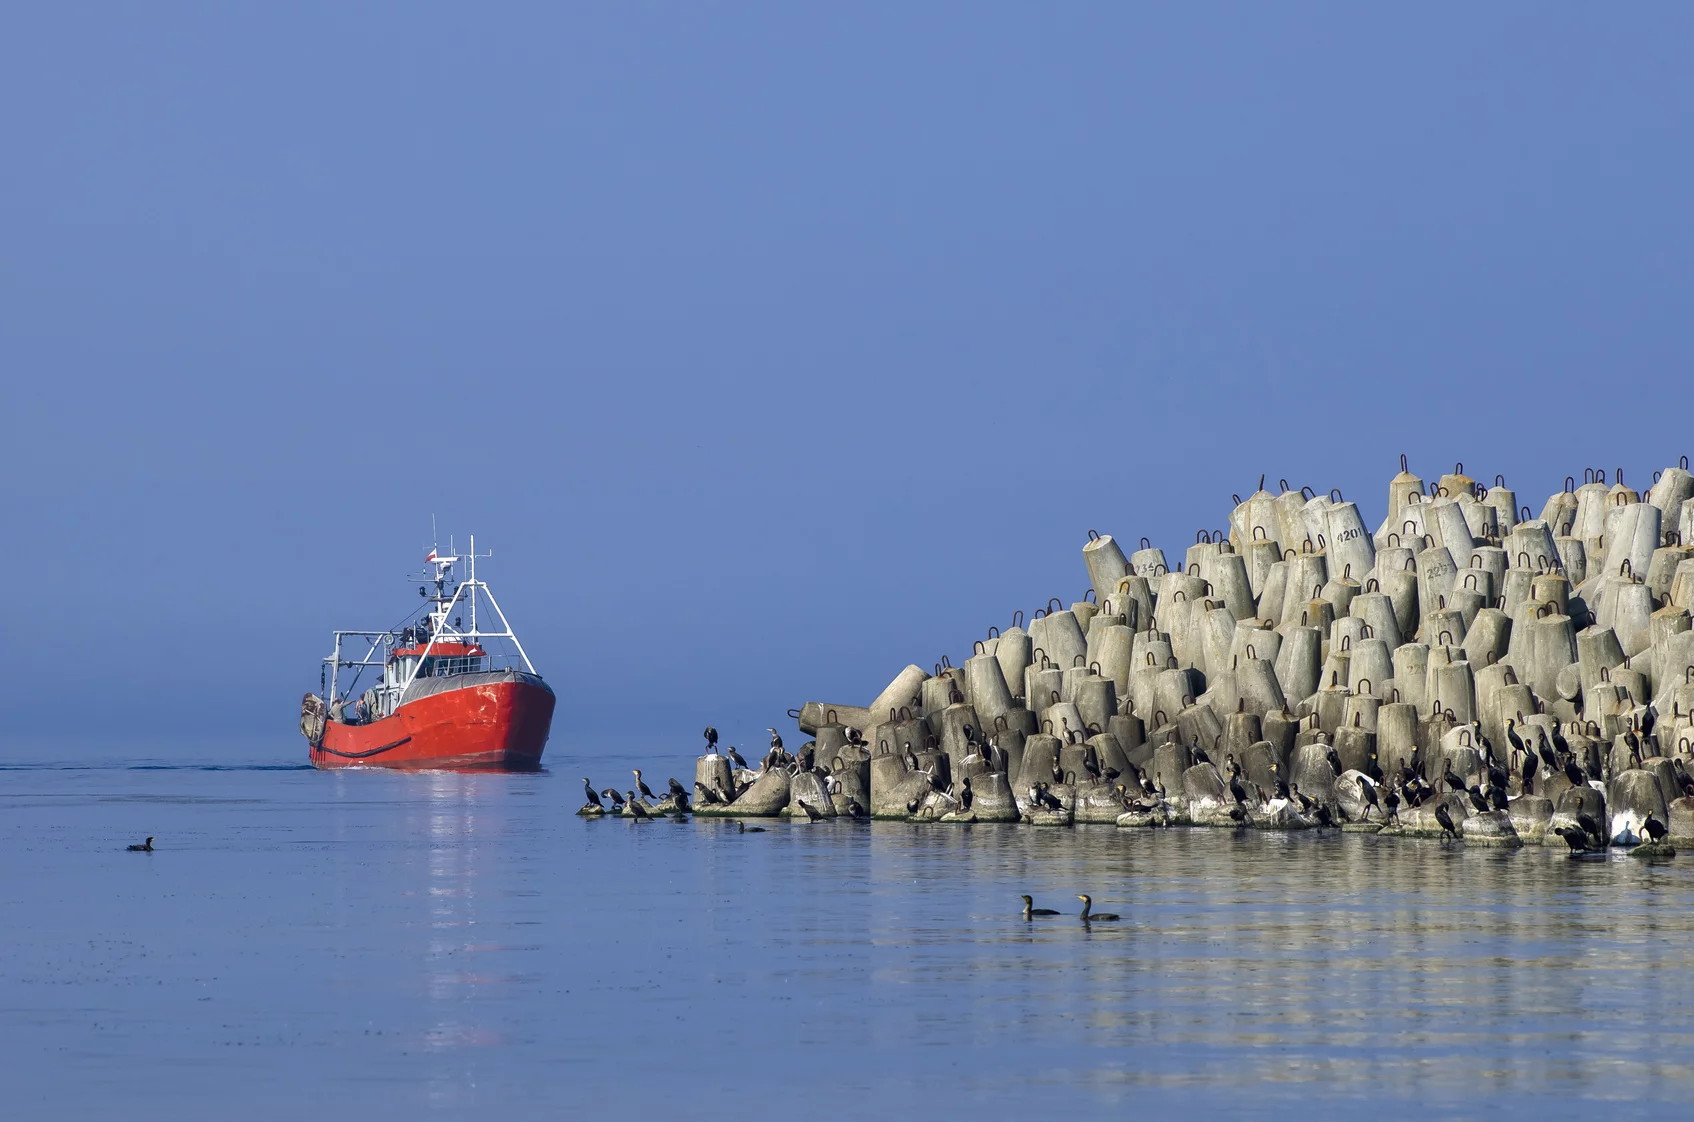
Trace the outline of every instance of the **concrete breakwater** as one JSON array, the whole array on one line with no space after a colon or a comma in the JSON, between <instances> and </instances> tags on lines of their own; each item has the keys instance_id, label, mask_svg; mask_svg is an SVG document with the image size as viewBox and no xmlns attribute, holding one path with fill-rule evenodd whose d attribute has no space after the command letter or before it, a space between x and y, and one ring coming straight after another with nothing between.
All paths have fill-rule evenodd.
<instances>
[{"instance_id":1,"label":"concrete breakwater","mask_svg":"<svg viewBox=\"0 0 1694 1122\"><path fill-rule=\"evenodd\" d=\"M1645 843L1644 854L1694 839L1694 547L1694 478L1683 461L1658 473L1645 494L1592 468L1565 480L1535 515L1498 476L1490 487L1465 475L1462 464L1427 485L1401 461L1376 531L1340 492L1264 488L1232 505L1226 529L1201 531L1177 557L1143 539L1133 551L1092 530L1081 550L1089 590L1068 606L1058 599L979 638L961 665L907 666L867 705L809 702L790 714L810 741L792 754L776 745L756 766L739 766L712 747L697 762L694 802L698 813L876 817L948 822L1111 823L1127 827L1186 824L1282 830L1325 826L1455 838L1482 845L1558 844L1578 852Z\"/></svg>"}]
</instances>

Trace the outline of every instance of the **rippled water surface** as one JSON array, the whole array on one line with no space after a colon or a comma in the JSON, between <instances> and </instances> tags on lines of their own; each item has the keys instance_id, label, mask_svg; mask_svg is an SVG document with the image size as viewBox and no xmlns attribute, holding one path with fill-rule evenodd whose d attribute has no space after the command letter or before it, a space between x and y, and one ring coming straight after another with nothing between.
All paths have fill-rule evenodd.
<instances>
[{"instance_id":1,"label":"rippled water surface","mask_svg":"<svg viewBox=\"0 0 1694 1122\"><path fill-rule=\"evenodd\" d=\"M1694 859L1570 861L1554 850L1489 851L1360 836L831 823L744 834L722 821L633 823L576 819L585 765L600 785L628 785L629 761L597 751L587 766L556 750L541 775L412 775L130 758L120 751L83 767L22 760L0 769L0 1076L7 1118L130 1118L559 1117L621 1109L748 1117L858 1118L868 1113L1027 1117L1046 1108L1175 1109L1276 1118L1362 1109L1374 1116L1686 1117L1694 1097ZM1081 891L1124 921L1085 927L1071 914ZM1068 914L1027 923L1017 916L1022 891ZM692 766L679 752L644 758L660 776ZM157 853L122 851L152 833Z\"/></svg>"}]
</instances>

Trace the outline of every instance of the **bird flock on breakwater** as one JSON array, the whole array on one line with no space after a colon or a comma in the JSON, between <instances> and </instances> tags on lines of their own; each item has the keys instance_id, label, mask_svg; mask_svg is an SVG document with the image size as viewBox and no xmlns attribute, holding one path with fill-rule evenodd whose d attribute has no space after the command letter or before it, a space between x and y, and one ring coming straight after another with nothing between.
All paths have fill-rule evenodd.
<instances>
[{"instance_id":1,"label":"bird flock on breakwater","mask_svg":"<svg viewBox=\"0 0 1694 1122\"><path fill-rule=\"evenodd\" d=\"M1264 487L1234 500L1224 528L1200 531L1177 557L1145 539L1128 554L1111 536L1092 532L1081 549L1090 587L1068 607L1056 597L1030 619L988 629L961 665L908 666L867 706L811 702L789 712L809 740L796 754L774 747L755 769L708 741L691 792L696 813L736 816L865 817L918 821L1354 830L1445 838L1478 845L1561 844L1580 855L1622 846L1669 856L1677 840L1694 841L1694 547L1694 481L1685 456L1642 491L1593 467L1567 479L1535 513L1497 475L1488 487L1457 466L1427 484L1402 461L1375 531L1340 491Z\"/></svg>"}]
</instances>

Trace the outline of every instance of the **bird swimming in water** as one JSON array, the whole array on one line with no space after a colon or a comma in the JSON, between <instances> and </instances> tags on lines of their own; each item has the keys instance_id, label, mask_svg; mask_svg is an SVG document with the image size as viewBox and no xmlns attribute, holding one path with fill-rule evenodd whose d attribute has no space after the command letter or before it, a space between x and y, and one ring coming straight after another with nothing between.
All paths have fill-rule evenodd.
<instances>
[{"instance_id":1,"label":"bird swimming in water","mask_svg":"<svg viewBox=\"0 0 1694 1122\"><path fill-rule=\"evenodd\" d=\"M148 836L143 843L137 844L132 844L126 847L127 851L136 852L150 852L154 851L153 841L154 837Z\"/></svg>"},{"instance_id":2,"label":"bird swimming in water","mask_svg":"<svg viewBox=\"0 0 1694 1122\"><path fill-rule=\"evenodd\" d=\"M756 826L752 827L748 827L744 822L738 822L738 833L753 833L766 832L765 828Z\"/></svg>"},{"instance_id":3,"label":"bird swimming in water","mask_svg":"<svg viewBox=\"0 0 1694 1122\"><path fill-rule=\"evenodd\" d=\"M642 773L640 769L631 769L637 781L637 788L644 799L653 799L656 797L651 790L645 783L642 778ZM633 799L633 792L630 797Z\"/></svg>"},{"instance_id":4,"label":"bird swimming in water","mask_svg":"<svg viewBox=\"0 0 1694 1122\"><path fill-rule=\"evenodd\" d=\"M1436 806L1434 815L1445 836L1449 836L1455 839L1459 837L1451 814L1446 804L1442 803Z\"/></svg>"},{"instance_id":5,"label":"bird swimming in water","mask_svg":"<svg viewBox=\"0 0 1694 1122\"><path fill-rule=\"evenodd\" d=\"M847 812L849 816L856 819L861 819L866 817L866 809L853 797L848 795L847 802Z\"/></svg>"},{"instance_id":6,"label":"bird swimming in water","mask_svg":"<svg viewBox=\"0 0 1694 1122\"><path fill-rule=\"evenodd\" d=\"M733 745L727 747L727 754L734 767L745 770L748 769L747 761L741 756Z\"/></svg>"},{"instance_id":7,"label":"bird swimming in water","mask_svg":"<svg viewBox=\"0 0 1694 1122\"><path fill-rule=\"evenodd\" d=\"M637 799L634 791L630 791L627 796L627 806L636 822L650 820L651 816L642 804Z\"/></svg>"},{"instance_id":8,"label":"bird swimming in water","mask_svg":"<svg viewBox=\"0 0 1694 1122\"><path fill-rule=\"evenodd\" d=\"M600 794L593 788L589 779L585 777L582 780L585 786L586 800L585 805L592 805L603 810L603 804Z\"/></svg>"},{"instance_id":9,"label":"bird swimming in water","mask_svg":"<svg viewBox=\"0 0 1694 1122\"><path fill-rule=\"evenodd\" d=\"M1023 902L1022 918L1028 920L1035 916L1052 916L1060 914L1056 909L1034 907L1032 897L1024 894L1021 898Z\"/></svg>"},{"instance_id":10,"label":"bird swimming in water","mask_svg":"<svg viewBox=\"0 0 1694 1122\"><path fill-rule=\"evenodd\" d=\"M708 754L716 754L719 736L718 732L715 728L708 726L704 731L704 736L708 745Z\"/></svg>"},{"instance_id":11,"label":"bird swimming in water","mask_svg":"<svg viewBox=\"0 0 1694 1122\"><path fill-rule=\"evenodd\" d=\"M1090 896L1084 894L1077 897L1084 903L1079 917L1084 923L1097 922L1111 922L1120 920L1120 915L1113 913L1092 913L1092 901Z\"/></svg>"}]
</instances>

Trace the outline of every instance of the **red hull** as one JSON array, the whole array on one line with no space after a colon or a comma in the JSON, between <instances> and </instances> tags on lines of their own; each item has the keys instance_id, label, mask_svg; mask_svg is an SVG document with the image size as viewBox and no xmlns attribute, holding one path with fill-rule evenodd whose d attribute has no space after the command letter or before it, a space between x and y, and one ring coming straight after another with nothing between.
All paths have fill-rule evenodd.
<instances>
[{"instance_id":1,"label":"red hull","mask_svg":"<svg viewBox=\"0 0 1694 1122\"><path fill-rule=\"evenodd\" d=\"M555 704L555 695L546 686L524 681L507 681L467 686L421 697L407 703L391 716L365 725L347 725L330 722L325 726L322 745L311 748L311 762L321 768L374 766L407 769L470 769L533 770L539 766Z\"/></svg>"}]
</instances>

